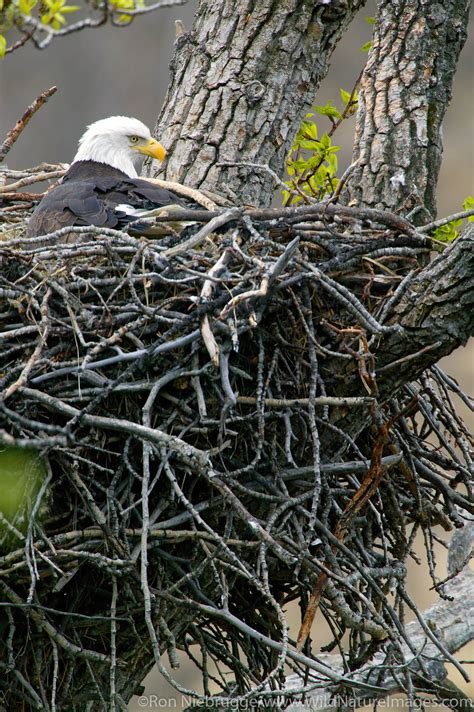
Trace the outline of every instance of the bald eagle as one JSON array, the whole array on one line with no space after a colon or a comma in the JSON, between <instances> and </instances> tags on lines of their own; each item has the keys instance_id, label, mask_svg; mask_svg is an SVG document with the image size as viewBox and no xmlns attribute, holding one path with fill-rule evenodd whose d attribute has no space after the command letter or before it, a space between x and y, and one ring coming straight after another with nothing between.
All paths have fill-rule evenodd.
<instances>
[{"instance_id":1,"label":"bald eagle","mask_svg":"<svg viewBox=\"0 0 474 712\"><path fill-rule=\"evenodd\" d=\"M169 205L190 206L190 202L172 192L138 177L144 158L150 156L161 161L165 158L165 148L153 138L147 126L137 119L123 116L115 116L92 123L80 139L78 150L69 169L58 186L45 195L31 216L27 230L27 236L31 237L48 234L66 226L94 226L121 229L146 211ZM72 232L68 239L75 239Z\"/></svg>"}]
</instances>

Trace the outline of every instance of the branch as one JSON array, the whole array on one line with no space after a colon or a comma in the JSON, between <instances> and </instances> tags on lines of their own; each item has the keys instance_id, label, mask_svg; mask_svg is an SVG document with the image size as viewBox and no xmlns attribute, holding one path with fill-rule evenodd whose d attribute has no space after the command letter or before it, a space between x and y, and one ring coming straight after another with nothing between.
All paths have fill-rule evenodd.
<instances>
[{"instance_id":1,"label":"branch","mask_svg":"<svg viewBox=\"0 0 474 712\"><path fill-rule=\"evenodd\" d=\"M443 586L446 597L424 612L423 620L450 653L455 652L474 639L474 573L467 566L459 576ZM436 645L429 639L418 621L414 621L405 626L405 633L417 655L411 652L406 644L402 644L403 660L399 662L400 678L404 668L408 666L412 672L420 672L423 676L427 675L431 683L444 681L446 672ZM373 683L377 682L384 691L376 695L368 694L354 688L351 690L350 703L351 710L366 705L370 699L380 699L392 693L401 691L400 681L388 671L384 672L387 662L388 643L353 678L360 682ZM306 703L295 703L288 708L288 712L305 712L316 710L320 712L329 712L335 709L334 691L329 686L308 697ZM323 655L318 658L336 671L343 671L340 655ZM287 691L294 691L303 684L299 676L289 676L286 683Z\"/></svg>"},{"instance_id":2,"label":"branch","mask_svg":"<svg viewBox=\"0 0 474 712\"><path fill-rule=\"evenodd\" d=\"M66 404L59 399L36 390L28 388L21 388L22 393L29 397L42 403L54 410L73 418L77 418L82 423L91 425L100 430L110 430L124 433L128 435L134 435L158 446L169 448L178 458L191 467L197 467L199 471L209 466L209 454L196 448L177 437L166 433L156 428L150 428L128 420L101 416L90 415L86 413L82 414L79 410Z\"/></svg>"},{"instance_id":3,"label":"branch","mask_svg":"<svg viewBox=\"0 0 474 712\"><path fill-rule=\"evenodd\" d=\"M464 234L412 279L398 304L394 305L387 322L401 326L404 332L391 331L383 335L376 352L377 370L384 370L383 382L379 383L381 394L390 396L402 385L416 378L426 369L467 341L474 333L474 225L469 225Z\"/></svg>"},{"instance_id":4,"label":"branch","mask_svg":"<svg viewBox=\"0 0 474 712\"><path fill-rule=\"evenodd\" d=\"M375 360L375 377L381 403L393 397L402 387L420 377L422 373L460 346L465 344L474 333L474 225L468 225L465 232L430 264L408 280L397 301L393 301L385 322L400 328L384 331L370 351ZM351 362L339 366L345 378L344 387L344 396L365 394L357 368ZM369 417L359 412L350 412L345 416L334 421L355 439L369 423ZM348 381L352 377L351 384L348 389Z\"/></svg>"},{"instance_id":5,"label":"branch","mask_svg":"<svg viewBox=\"0 0 474 712\"><path fill-rule=\"evenodd\" d=\"M22 116L8 134L0 149L0 163L2 163L16 141L32 117L47 101L57 90L57 86L52 86L37 97L29 107L26 110Z\"/></svg>"}]
</instances>

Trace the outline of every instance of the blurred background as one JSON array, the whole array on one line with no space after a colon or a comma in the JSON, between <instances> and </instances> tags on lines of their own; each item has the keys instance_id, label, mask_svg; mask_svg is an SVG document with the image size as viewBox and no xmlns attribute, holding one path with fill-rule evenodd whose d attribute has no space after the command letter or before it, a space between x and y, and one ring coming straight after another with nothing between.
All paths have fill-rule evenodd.
<instances>
[{"instance_id":1,"label":"blurred background","mask_svg":"<svg viewBox=\"0 0 474 712\"><path fill-rule=\"evenodd\" d=\"M197 0L191 0L186 5L158 10L152 14L136 18L130 26L122 28L106 26L55 39L45 51L39 51L29 44L3 59L0 68L0 141L36 96L52 85L57 85L59 91L34 117L7 157L10 169L22 169L44 162L70 162L75 152L78 139L88 124L98 119L117 114L136 116L152 128L165 96L175 36L174 20L180 19L188 31L191 27ZM461 56L454 84L453 99L445 120L444 133L445 150L438 191L438 217L460 211L465 196L474 194L474 94L473 79L474 39L471 33ZM315 99L318 105L331 100L339 106L339 88L350 90L367 57L359 48L370 39L371 29L365 18L375 15L375 2L369 2L351 26L335 52L330 70ZM151 697L146 706L138 704L137 698L129 705L130 712L146 709L181 709L181 697L155 671L146 680L146 695L157 695L156 705ZM474 384L473 370L474 350L472 342L443 361L442 366L457 379L465 390L472 393ZM409 591L422 610L436 601L436 594L429 590L431 584L424 564L420 567L412 563ZM334 143L342 147L339 157L341 174L350 161L354 118L342 124L334 138ZM184 662L176 677L187 687L199 686L199 676ZM474 697L474 683L466 684L454 673L451 678ZM445 552L440 548L438 559L440 578L445 574ZM459 405L463 416L472 428L474 417L465 406ZM327 639L326 631L318 629L317 646L324 645ZM462 651L462 659L474 659L474 649ZM296 615L293 619L293 630L297 624ZM322 131L324 118L320 117Z\"/></svg>"}]
</instances>

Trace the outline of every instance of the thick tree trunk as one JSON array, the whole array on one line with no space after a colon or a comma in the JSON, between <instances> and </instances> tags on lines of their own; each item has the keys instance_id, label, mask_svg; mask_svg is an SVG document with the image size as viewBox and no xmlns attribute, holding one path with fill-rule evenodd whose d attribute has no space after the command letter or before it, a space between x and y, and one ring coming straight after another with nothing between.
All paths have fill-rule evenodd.
<instances>
[{"instance_id":1,"label":"thick tree trunk","mask_svg":"<svg viewBox=\"0 0 474 712\"><path fill-rule=\"evenodd\" d=\"M201 0L192 31L178 38L172 68L172 80L155 131L170 152L161 177L232 196L239 203L269 205L273 194L272 180L266 173L219 166L220 162L243 161L267 164L279 174L283 174L285 159L305 111L311 104L321 80L326 74L330 57L343 32L365 0L326 4L298 0L260 1L246 0L237 4L231 0L212 2Z\"/></svg>"},{"instance_id":2,"label":"thick tree trunk","mask_svg":"<svg viewBox=\"0 0 474 712\"><path fill-rule=\"evenodd\" d=\"M351 203L384 208L406 214L418 207L414 221L418 224L427 223L436 213L435 193L442 155L442 122L451 97L452 83L459 54L465 42L470 0L450 0L443 4L425 0L383 0L380 4L373 40L373 45L362 77L353 158L357 164L348 184L347 198Z\"/></svg>"},{"instance_id":3,"label":"thick tree trunk","mask_svg":"<svg viewBox=\"0 0 474 712\"><path fill-rule=\"evenodd\" d=\"M380 334L371 350L374 357L378 397L382 404L398 393L405 385L418 379L422 373L469 340L474 333L474 226L469 226L464 233L445 251L410 280L404 292L387 317L387 323L400 327ZM365 395L365 390L357 368L352 364L339 375L345 395ZM336 414L335 423L353 438L357 438L370 421L370 416L364 419L353 411L342 418ZM326 442L325 454L328 458L333 451L333 442Z\"/></svg>"}]
</instances>

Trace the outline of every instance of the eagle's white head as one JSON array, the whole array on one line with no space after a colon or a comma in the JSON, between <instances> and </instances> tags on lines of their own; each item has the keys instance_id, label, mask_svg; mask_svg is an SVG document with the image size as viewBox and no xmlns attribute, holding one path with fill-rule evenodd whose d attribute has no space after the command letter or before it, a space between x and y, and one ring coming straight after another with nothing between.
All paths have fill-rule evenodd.
<instances>
[{"instance_id":1,"label":"eagle's white head","mask_svg":"<svg viewBox=\"0 0 474 712\"><path fill-rule=\"evenodd\" d=\"M115 116L97 121L90 125L79 141L79 148L72 162L83 161L94 161L107 164L122 171L132 178L137 177L145 156L150 156L161 161L165 158L165 150L161 144L152 137L149 128L138 119L122 116Z\"/></svg>"}]
</instances>

